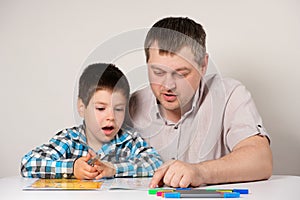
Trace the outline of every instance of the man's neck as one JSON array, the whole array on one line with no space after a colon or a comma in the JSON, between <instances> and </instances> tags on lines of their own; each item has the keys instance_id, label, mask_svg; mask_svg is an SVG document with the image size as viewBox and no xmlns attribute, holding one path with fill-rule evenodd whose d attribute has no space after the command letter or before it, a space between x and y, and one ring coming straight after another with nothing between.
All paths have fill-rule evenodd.
<instances>
[{"instance_id":1,"label":"man's neck","mask_svg":"<svg viewBox=\"0 0 300 200\"><path fill-rule=\"evenodd\" d=\"M169 121L171 121L175 123L177 123L181 118L181 111L180 109L176 110L170 110L162 109L161 112L162 110L162 114L165 119Z\"/></svg>"},{"instance_id":2,"label":"man's neck","mask_svg":"<svg viewBox=\"0 0 300 200\"><path fill-rule=\"evenodd\" d=\"M183 115L191 109L192 105L192 99L190 102L181 109L169 110L165 109L161 106L160 108L162 116L167 120L176 123L181 119L182 115Z\"/></svg>"}]
</instances>

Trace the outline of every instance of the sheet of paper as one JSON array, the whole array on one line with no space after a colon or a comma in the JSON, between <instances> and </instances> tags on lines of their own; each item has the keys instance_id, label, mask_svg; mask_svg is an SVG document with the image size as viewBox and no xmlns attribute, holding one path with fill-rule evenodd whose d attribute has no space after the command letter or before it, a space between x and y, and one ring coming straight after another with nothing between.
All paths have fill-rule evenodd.
<instances>
[{"instance_id":1,"label":"sheet of paper","mask_svg":"<svg viewBox=\"0 0 300 200\"><path fill-rule=\"evenodd\" d=\"M115 178L110 180L106 180L106 182L110 181L109 189L112 190L148 190L149 188L149 184L151 180L151 177L138 177L136 178Z\"/></svg>"}]
</instances>

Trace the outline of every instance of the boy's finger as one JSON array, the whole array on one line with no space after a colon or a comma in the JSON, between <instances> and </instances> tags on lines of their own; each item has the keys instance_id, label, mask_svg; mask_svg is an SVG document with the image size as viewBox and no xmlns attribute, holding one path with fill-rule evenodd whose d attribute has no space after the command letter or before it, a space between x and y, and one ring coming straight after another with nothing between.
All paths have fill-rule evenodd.
<instances>
[{"instance_id":1,"label":"boy's finger","mask_svg":"<svg viewBox=\"0 0 300 200\"><path fill-rule=\"evenodd\" d=\"M96 171L97 172L85 172L84 175L84 179L95 179L93 178L97 177L98 174L100 174Z\"/></svg>"},{"instance_id":2,"label":"boy's finger","mask_svg":"<svg viewBox=\"0 0 300 200\"><path fill-rule=\"evenodd\" d=\"M95 178L96 180L100 179L104 177L103 173L98 174Z\"/></svg>"},{"instance_id":3,"label":"boy's finger","mask_svg":"<svg viewBox=\"0 0 300 200\"><path fill-rule=\"evenodd\" d=\"M96 154L93 150L89 149L88 152L91 156L91 157L95 157L96 155Z\"/></svg>"},{"instance_id":4,"label":"boy's finger","mask_svg":"<svg viewBox=\"0 0 300 200\"><path fill-rule=\"evenodd\" d=\"M88 155L82 157L85 162L89 161L91 158L92 157L90 153L86 154Z\"/></svg>"}]
</instances>

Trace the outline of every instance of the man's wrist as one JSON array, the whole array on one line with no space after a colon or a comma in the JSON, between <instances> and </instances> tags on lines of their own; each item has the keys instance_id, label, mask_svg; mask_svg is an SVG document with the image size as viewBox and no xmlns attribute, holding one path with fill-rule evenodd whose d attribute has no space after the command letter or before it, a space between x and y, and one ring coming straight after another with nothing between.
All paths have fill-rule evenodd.
<instances>
[{"instance_id":1,"label":"man's wrist","mask_svg":"<svg viewBox=\"0 0 300 200\"><path fill-rule=\"evenodd\" d=\"M202 162L195 164L196 166L196 171L197 171L196 173L199 180L202 184L206 184L210 182L211 178L211 170L209 170L209 167L208 167L206 162Z\"/></svg>"}]
</instances>

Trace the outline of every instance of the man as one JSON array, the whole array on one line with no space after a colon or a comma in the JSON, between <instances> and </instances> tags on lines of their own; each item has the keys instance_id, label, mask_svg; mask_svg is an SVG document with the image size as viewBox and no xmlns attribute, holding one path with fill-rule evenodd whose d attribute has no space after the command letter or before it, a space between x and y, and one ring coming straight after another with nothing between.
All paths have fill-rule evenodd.
<instances>
[{"instance_id":1,"label":"man","mask_svg":"<svg viewBox=\"0 0 300 200\"><path fill-rule=\"evenodd\" d=\"M188 18L170 17L158 21L148 32L145 42L145 49L150 87L144 88L134 93L130 101L130 116L132 125L140 131L147 142L157 149L166 163L154 173L150 187L160 186L164 184L175 187L199 186L203 184L211 184L268 179L272 173L272 155L269 143L269 137L263 127L261 118L249 93L241 83L232 79L222 77L217 74L205 75L208 64L208 56L205 41L206 34L201 25Z\"/></svg>"}]
</instances>

